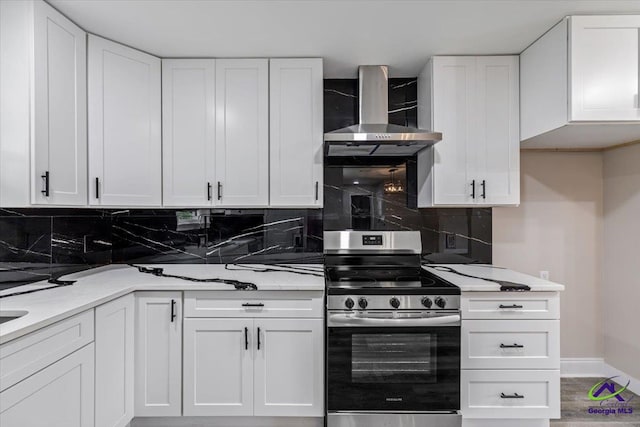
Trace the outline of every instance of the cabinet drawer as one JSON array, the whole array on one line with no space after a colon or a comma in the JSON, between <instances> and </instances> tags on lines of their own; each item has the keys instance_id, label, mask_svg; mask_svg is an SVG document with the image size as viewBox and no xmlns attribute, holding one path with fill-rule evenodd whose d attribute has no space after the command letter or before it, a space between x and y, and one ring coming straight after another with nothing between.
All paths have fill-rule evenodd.
<instances>
[{"instance_id":1,"label":"cabinet drawer","mask_svg":"<svg viewBox=\"0 0 640 427\"><path fill-rule=\"evenodd\" d=\"M547 371L534 370L526 371L478 370L461 370L461 411L464 418L560 418L560 375L559 370Z\"/></svg>"},{"instance_id":2,"label":"cabinet drawer","mask_svg":"<svg viewBox=\"0 0 640 427\"><path fill-rule=\"evenodd\" d=\"M94 340L94 310L89 310L80 314L59 322L20 338L9 342L0 347L0 390L4 390L45 367L57 361Z\"/></svg>"},{"instance_id":3,"label":"cabinet drawer","mask_svg":"<svg viewBox=\"0 0 640 427\"><path fill-rule=\"evenodd\" d=\"M559 369L559 320L518 320L514 321L496 320L464 320L462 324L461 369Z\"/></svg>"},{"instance_id":4,"label":"cabinet drawer","mask_svg":"<svg viewBox=\"0 0 640 427\"><path fill-rule=\"evenodd\" d=\"M277 317L322 318L324 301L322 291L295 291L290 292L282 291L233 292L225 291L195 291L185 292L184 311L185 317Z\"/></svg>"},{"instance_id":5,"label":"cabinet drawer","mask_svg":"<svg viewBox=\"0 0 640 427\"><path fill-rule=\"evenodd\" d=\"M476 292L471 293L467 292L462 294L461 303L462 319L559 319L559 295L554 292L539 292L523 294L519 293L515 296L513 293L495 292L480 293Z\"/></svg>"}]
</instances>

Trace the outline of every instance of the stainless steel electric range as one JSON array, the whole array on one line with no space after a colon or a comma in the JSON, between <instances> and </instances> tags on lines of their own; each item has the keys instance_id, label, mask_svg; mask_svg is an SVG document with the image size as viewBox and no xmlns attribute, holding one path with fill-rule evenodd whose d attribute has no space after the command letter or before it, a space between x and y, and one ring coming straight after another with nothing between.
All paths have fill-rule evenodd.
<instances>
[{"instance_id":1,"label":"stainless steel electric range","mask_svg":"<svg viewBox=\"0 0 640 427\"><path fill-rule=\"evenodd\" d=\"M329 231L324 234L325 269L327 290L327 427L364 427L393 426L452 427L461 425L460 404L460 289L421 268L421 240L419 231Z\"/></svg>"}]
</instances>

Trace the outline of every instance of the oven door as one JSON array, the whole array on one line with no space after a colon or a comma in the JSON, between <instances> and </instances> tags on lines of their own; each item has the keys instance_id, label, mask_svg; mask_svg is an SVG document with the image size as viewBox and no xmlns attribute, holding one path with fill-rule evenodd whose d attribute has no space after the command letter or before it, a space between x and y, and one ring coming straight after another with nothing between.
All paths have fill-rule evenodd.
<instances>
[{"instance_id":1,"label":"oven door","mask_svg":"<svg viewBox=\"0 0 640 427\"><path fill-rule=\"evenodd\" d=\"M328 313L327 362L328 411L407 411L418 412L441 411L455 411L460 409L460 315L455 315L426 319L396 318L387 320L346 314Z\"/></svg>"}]
</instances>

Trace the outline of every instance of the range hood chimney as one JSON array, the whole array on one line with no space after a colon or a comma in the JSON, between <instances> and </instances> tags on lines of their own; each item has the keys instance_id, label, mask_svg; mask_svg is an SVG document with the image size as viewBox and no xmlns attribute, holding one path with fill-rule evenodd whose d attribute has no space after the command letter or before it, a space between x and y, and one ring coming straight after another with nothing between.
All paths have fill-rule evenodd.
<instances>
[{"instance_id":1,"label":"range hood chimney","mask_svg":"<svg viewBox=\"0 0 640 427\"><path fill-rule=\"evenodd\" d=\"M409 157L441 140L443 135L437 132L390 124L388 122L388 66L359 66L359 124L332 131L324 134L326 154L331 157L360 156Z\"/></svg>"}]
</instances>

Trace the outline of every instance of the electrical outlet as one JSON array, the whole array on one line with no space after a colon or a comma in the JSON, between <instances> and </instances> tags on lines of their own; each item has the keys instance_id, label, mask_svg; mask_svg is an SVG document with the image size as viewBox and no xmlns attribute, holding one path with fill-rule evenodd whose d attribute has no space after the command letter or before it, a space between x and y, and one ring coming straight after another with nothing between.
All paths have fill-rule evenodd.
<instances>
[{"instance_id":1,"label":"electrical outlet","mask_svg":"<svg viewBox=\"0 0 640 427\"><path fill-rule=\"evenodd\" d=\"M549 271L540 271L540 278L544 280L549 280Z\"/></svg>"},{"instance_id":2,"label":"electrical outlet","mask_svg":"<svg viewBox=\"0 0 640 427\"><path fill-rule=\"evenodd\" d=\"M445 248L448 249L455 249L456 247L456 235L454 234L447 234L446 237Z\"/></svg>"}]
</instances>

